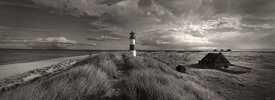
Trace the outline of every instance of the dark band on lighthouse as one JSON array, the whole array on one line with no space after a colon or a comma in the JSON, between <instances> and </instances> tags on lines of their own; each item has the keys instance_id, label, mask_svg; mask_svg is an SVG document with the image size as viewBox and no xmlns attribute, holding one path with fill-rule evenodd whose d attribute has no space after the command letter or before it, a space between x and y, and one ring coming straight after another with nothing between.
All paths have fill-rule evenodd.
<instances>
[{"instance_id":1,"label":"dark band on lighthouse","mask_svg":"<svg viewBox=\"0 0 275 100\"><path fill-rule=\"evenodd\" d=\"M135 45L134 44L130 44L129 49L130 50L135 50Z\"/></svg>"}]
</instances>

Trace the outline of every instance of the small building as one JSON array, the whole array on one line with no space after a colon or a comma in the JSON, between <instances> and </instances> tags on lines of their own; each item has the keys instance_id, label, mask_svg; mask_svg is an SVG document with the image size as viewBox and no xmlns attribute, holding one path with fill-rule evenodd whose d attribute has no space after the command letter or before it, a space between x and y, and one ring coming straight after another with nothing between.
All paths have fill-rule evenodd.
<instances>
[{"instance_id":1,"label":"small building","mask_svg":"<svg viewBox=\"0 0 275 100\"><path fill-rule=\"evenodd\" d=\"M228 52L233 51L230 49L225 50Z\"/></svg>"},{"instance_id":2,"label":"small building","mask_svg":"<svg viewBox=\"0 0 275 100\"><path fill-rule=\"evenodd\" d=\"M229 68L227 67L231 64L230 63L224 56L221 52L219 53L208 53L203 59L199 61L199 65L204 65L208 67L215 68Z\"/></svg>"}]
</instances>

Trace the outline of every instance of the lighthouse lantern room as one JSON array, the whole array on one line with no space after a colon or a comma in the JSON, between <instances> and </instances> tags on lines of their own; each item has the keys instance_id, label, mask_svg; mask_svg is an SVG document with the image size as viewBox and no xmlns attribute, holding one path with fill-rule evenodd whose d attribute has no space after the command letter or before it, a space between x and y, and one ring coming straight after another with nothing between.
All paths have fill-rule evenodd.
<instances>
[{"instance_id":1,"label":"lighthouse lantern room","mask_svg":"<svg viewBox=\"0 0 275 100\"><path fill-rule=\"evenodd\" d=\"M129 40L130 38L130 44L129 49L131 52L133 57L134 56L135 57L136 56L135 43L135 38L136 40L135 33L132 31L131 31L130 36Z\"/></svg>"}]
</instances>

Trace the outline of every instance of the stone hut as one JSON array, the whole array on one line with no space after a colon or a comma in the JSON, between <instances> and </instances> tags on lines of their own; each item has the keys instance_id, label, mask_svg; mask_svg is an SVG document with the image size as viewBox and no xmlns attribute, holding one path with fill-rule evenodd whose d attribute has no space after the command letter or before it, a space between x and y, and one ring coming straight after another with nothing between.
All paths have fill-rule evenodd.
<instances>
[{"instance_id":1,"label":"stone hut","mask_svg":"<svg viewBox=\"0 0 275 100\"><path fill-rule=\"evenodd\" d=\"M219 53L208 53L203 59L199 61L199 65L204 65L211 68L229 68L227 67L231 64L230 63L224 56L221 52Z\"/></svg>"}]
</instances>

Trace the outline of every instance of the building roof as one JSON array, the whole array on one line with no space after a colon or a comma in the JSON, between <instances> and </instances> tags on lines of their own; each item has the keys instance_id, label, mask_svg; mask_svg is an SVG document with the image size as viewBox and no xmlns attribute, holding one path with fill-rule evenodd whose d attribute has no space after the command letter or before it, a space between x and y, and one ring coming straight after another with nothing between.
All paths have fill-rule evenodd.
<instances>
[{"instance_id":1,"label":"building roof","mask_svg":"<svg viewBox=\"0 0 275 100\"><path fill-rule=\"evenodd\" d=\"M200 61L204 62L215 63L230 63L224 56L222 53L209 53Z\"/></svg>"}]
</instances>

